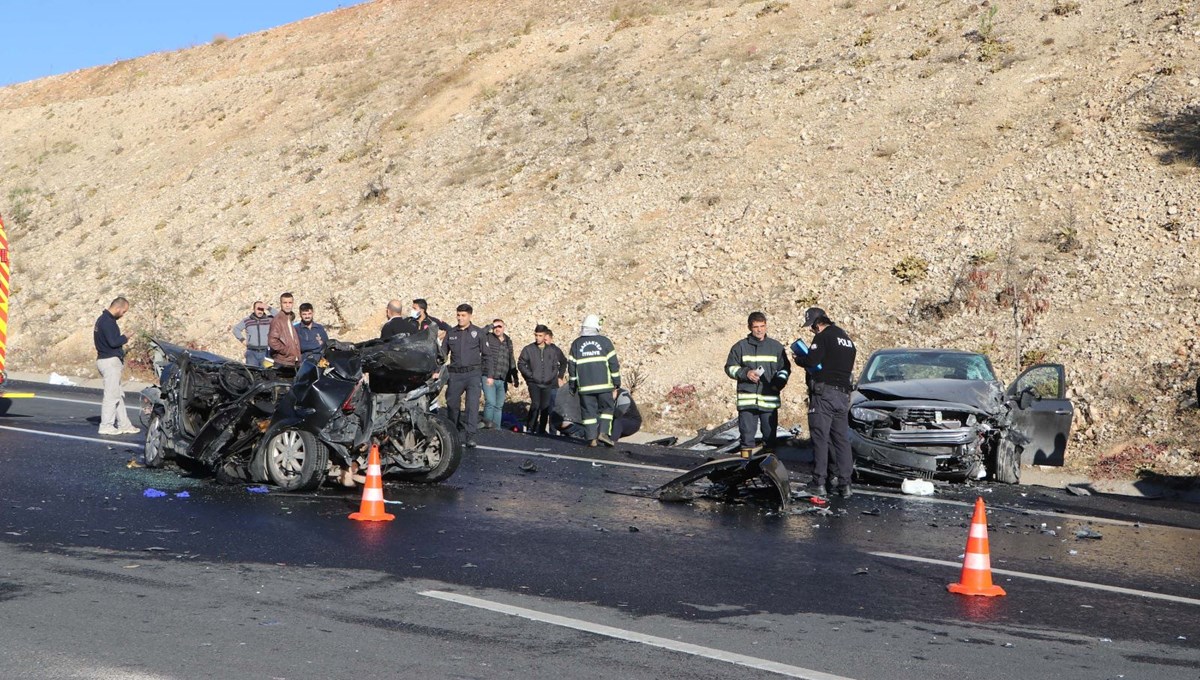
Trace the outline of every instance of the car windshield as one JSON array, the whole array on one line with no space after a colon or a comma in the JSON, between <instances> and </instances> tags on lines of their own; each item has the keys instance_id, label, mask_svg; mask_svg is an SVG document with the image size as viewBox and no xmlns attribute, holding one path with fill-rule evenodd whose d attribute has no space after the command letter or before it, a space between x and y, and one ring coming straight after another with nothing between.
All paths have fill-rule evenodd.
<instances>
[{"instance_id":1,"label":"car windshield","mask_svg":"<svg viewBox=\"0 0 1200 680\"><path fill-rule=\"evenodd\" d=\"M984 355L956 352L909 352L900 351L876 354L863 372L860 383L867 383L889 381L927 379L950 379L996 381L995 376L989 361Z\"/></svg>"}]
</instances>

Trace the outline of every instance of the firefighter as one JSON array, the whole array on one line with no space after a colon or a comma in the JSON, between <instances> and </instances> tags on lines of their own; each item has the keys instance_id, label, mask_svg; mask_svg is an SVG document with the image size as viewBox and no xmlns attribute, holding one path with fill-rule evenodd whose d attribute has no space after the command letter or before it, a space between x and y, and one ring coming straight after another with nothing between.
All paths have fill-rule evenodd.
<instances>
[{"instance_id":1,"label":"firefighter","mask_svg":"<svg viewBox=\"0 0 1200 680\"><path fill-rule=\"evenodd\" d=\"M767 336L767 319L764 313L757 311L748 316L747 323L750 333L731 347L725 369L728 376L737 381L736 390L739 432L741 440L741 456L747 459L755 446L756 431L761 429L765 449L773 451L778 425L778 410L780 406L780 392L786 385L792 368L781 343Z\"/></svg>"},{"instance_id":2,"label":"firefighter","mask_svg":"<svg viewBox=\"0 0 1200 680\"><path fill-rule=\"evenodd\" d=\"M593 314L583 320L580 336L572 342L567 358L570 392L579 396L582 421L590 447L595 447L599 442L611 447L614 443L611 437L615 404L614 389L621 386L618 357L612 342L600 333L601 322L598 316Z\"/></svg>"},{"instance_id":3,"label":"firefighter","mask_svg":"<svg viewBox=\"0 0 1200 680\"><path fill-rule=\"evenodd\" d=\"M814 454L814 472L807 490L816 495L823 495L827 481L841 497L851 496L850 482L853 470L853 461L849 438L848 416L850 401L852 374L857 349L847 333L832 322L823 309L813 307L806 310L802 326L813 330L815 334L810 344L806 346L801 339L792 345L797 365L806 368L809 390L809 425ZM828 474L836 470L836 483ZM834 465L830 471L830 456L832 452Z\"/></svg>"}]
</instances>

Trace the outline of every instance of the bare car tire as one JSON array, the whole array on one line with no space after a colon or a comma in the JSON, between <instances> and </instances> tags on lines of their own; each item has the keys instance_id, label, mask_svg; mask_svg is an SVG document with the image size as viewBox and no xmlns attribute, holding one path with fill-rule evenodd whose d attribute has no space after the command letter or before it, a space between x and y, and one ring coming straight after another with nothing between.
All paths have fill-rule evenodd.
<instances>
[{"instance_id":1,"label":"bare car tire","mask_svg":"<svg viewBox=\"0 0 1200 680\"><path fill-rule=\"evenodd\" d=\"M157 468L163 465L166 455L166 436L162 429L161 422L161 415L153 414L146 425L143 458L145 466L151 468Z\"/></svg>"},{"instance_id":2,"label":"bare car tire","mask_svg":"<svg viewBox=\"0 0 1200 680\"><path fill-rule=\"evenodd\" d=\"M461 462L462 454L462 446L457 429L452 426L448 419L441 416L430 416L427 420L432 431L427 433L428 447L436 447L436 453L439 457L436 465L428 471L411 475L404 475L405 480L420 483L438 483L448 478L454 473Z\"/></svg>"},{"instance_id":3,"label":"bare car tire","mask_svg":"<svg viewBox=\"0 0 1200 680\"><path fill-rule=\"evenodd\" d=\"M1021 448L1011 441L1001 440L996 454L995 467L992 476L995 481L1008 484L1018 484L1020 479L1021 453Z\"/></svg>"},{"instance_id":4,"label":"bare car tire","mask_svg":"<svg viewBox=\"0 0 1200 680\"><path fill-rule=\"evenodd\" d=\"M325 446L309 432L296 429L285 429L275 434L266 444L264 453L266 470L271 483L286 491L299 491L315 489L323 479L328 465L328 452Z\"/></svg>"}]
</instances>

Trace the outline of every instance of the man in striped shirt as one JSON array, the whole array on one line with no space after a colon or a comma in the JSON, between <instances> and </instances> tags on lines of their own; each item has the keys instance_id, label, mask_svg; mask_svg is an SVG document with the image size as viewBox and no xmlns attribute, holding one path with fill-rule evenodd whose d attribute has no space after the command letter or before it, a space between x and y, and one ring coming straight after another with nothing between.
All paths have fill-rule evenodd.
<instances>
[{"instance_id":1,"label":"man in striped shirt","mask_svg":"<svg viewBox=\"0 0 1200 680\"><path fill-rule=\"evenodd\" d=\"M729 353L725 368L727 376L737 381L736 389L739 432L741 439L741 457L748 458L754 450L757 430L761 429L765 449L773 450L778 423L778 410L780 406L780 392L786 385L792 368L781 343L767 336L767 317L761 312L750 313L747 323L750 333L743 339L734 344Z\"/></svg>"}]
</instances>

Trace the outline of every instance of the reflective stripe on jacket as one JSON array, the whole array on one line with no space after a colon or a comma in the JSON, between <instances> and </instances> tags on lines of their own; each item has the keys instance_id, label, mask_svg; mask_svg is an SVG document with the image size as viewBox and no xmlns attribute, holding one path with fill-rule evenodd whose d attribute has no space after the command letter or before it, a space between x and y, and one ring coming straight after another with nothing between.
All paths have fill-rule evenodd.
<instances>
[{"instance_id":1,"label":"reflective stripe on jacket","mask_svg":"<svg viewBox=\"0 0 1200 680\"><path fill-rule=\"evenodd\" d=\"M620 387L620 369L615 347L607 337L600 335L585 335L574 340L567 357L569 380L576 385L579 393L584 394L605 392Z\"/></svg>"},{"instance_id":2,"label":"reflective stripe on jacket","mask_svg":"<svg viewBox=\"0 0 1200 680\"><path fill-rule=\"evenodd\" d=\"M760 341L749 335L731 347L725 366L726 374L737 381L737 410L777 410L780 405L780 392L786 384L790 376L791 365L785 354L783 345L769 336ZM757 383L749 381L749 372L760 368L764 371Z\"/></svg>"}]
</instances>

